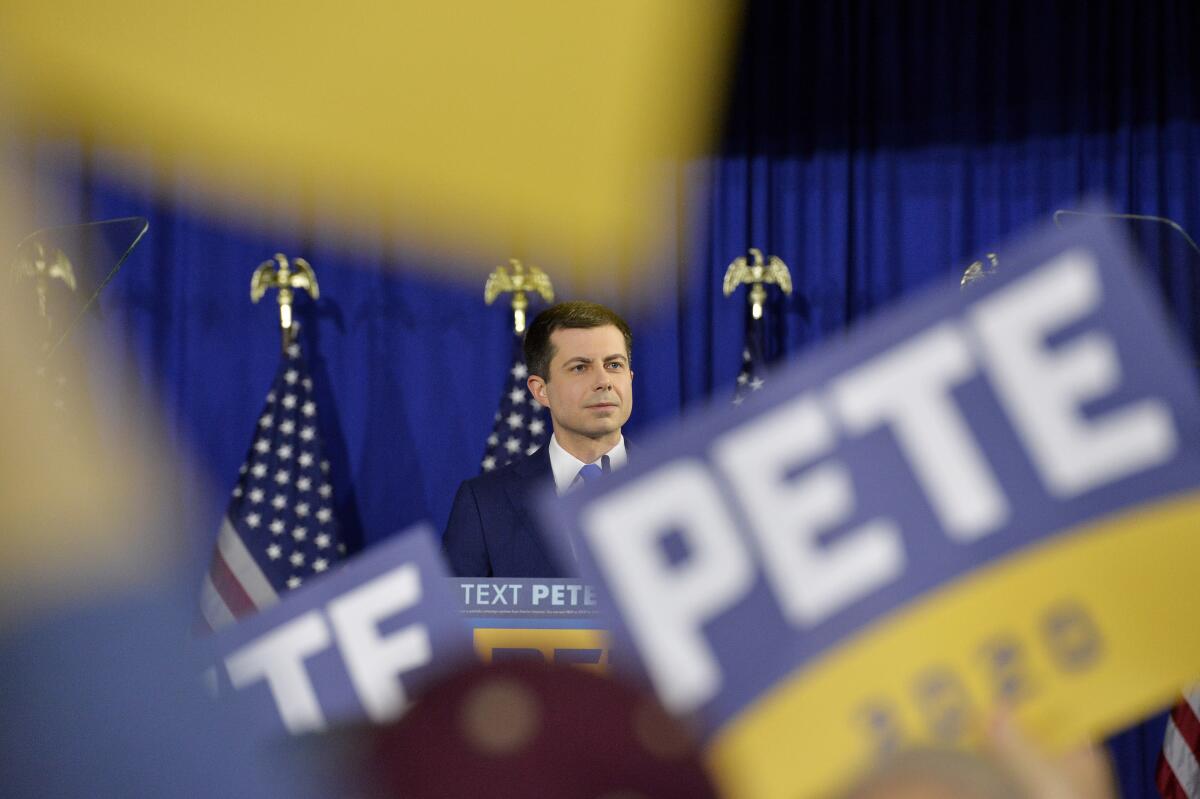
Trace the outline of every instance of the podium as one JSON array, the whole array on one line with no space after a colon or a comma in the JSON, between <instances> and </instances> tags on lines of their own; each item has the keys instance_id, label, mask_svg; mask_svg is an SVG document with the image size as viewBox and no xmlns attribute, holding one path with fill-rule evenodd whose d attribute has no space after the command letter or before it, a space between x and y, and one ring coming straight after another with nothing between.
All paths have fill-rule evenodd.
<instances>
[{"instance_id":1,"label":"podium","mask_svg":"<svg viewBox=\"0 0 1200 799\"><path fill-rule=\"evenodd\" d=\"M609 633L601 627L595 590L578 580L564 579L450 578L451 590L458 600L462 615L471 628L474 647L481 661L490 663L518 659L539 659L547 663L570 664L598 672L606 671L610 663Z\"/></svg>"}]
</instances>

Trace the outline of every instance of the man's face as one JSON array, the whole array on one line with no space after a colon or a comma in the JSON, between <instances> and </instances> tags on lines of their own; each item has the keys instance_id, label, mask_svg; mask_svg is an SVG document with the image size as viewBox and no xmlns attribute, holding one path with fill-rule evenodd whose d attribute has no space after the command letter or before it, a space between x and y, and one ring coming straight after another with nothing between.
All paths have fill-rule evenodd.
<instances>
[{"instance_id":1,"label":"man's face","mask_svg":"<svg viewBox=\"0 0 1200 799\"><path fill-rule=\"evenodd\" d=\"M536 400L550 410L555 432L560 439L579 437L594 439L615 438L629 417L632 409L631 372L626 352L624 336L616 327L610 326L582 329L565 328L554 331L549 338L554 353L545 376L530 376L529 387Z\"/></svg>"}]
</instances>

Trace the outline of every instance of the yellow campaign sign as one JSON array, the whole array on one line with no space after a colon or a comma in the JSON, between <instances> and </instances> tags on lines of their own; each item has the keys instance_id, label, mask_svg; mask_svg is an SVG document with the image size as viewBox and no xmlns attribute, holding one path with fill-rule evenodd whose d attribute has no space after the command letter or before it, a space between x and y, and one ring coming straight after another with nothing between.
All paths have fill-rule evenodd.
<instances>
[{"instance_id":1,"label":"yellow campaign sign","mask_svg":"<svg viewBox=\"0 0 1200 799\"><path fill-rule=\"evenodd\" d=\"M274 204L320 202L322 217L410 235L420 241L461 248L511 247L514 240L534 241L594 265L651 233L657 216L654 167L698 151L713 130L715 104L722 98L737 4L626 0L594 4L539 0L422 4L353 0L334 5L273 0L249 4L224 0L200 4L67 1L59 3L9 2L0 21L0 62L11 118L23 115L40 129L83 131L97 142L172 165L211 195L238 202L249 212Z\"/></svg>"},{"instance_id":2,"label":"yellow campaign sign","mask_svg":"<svg viewBox=\"0 0 1200 799\"><path fill-rule=\"evenodd\" d=\"M1008 702L1033 734L1055 750L1124 727L1171 701L1175 690L1200 674L1200 635L1186 635L1200 613L1200 592L1179 588L1193 585L1195 564L1200 561L1200 493L1171 503L1139 509L1120 518L1074 532L977 573L884 620L807 668L800 669L731 723L710 745L710 761L720 782L744 797L821 796L869 765L882 749L903 742L922 741L942 745L966 745L976 742L991 707ZM794 752L804 752L805 768L795 768ZM805 718L822 719L819 725L804 725Z\"/></svg>"}]
</instances>

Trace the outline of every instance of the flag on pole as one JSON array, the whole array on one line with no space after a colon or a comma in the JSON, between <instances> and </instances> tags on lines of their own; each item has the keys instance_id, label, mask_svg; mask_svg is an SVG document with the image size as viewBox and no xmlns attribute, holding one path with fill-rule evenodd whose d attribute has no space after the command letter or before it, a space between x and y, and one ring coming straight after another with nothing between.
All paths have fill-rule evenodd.
<instances>
[{"instance_id":1,"label":"flag on pole","mask_svg":"<svg viewBox=\"0 0 1200 799\"><path fill-rule=\"evenodd\" d=\"M734 397L732 401L734 405L740 405L750 393L758 391L765 385L766 365L763 353L763 320L750 318L747 323L745 335L745 344L742 354L742 363L737 378Z\"/></svg>"},{"instance_id":2,"label":"flag on pole","mask_svg":"<svg viewBox=\"0 0 1200 799\"><path fill-rule=\"evenodd\" d=\"M1200 716L1200 686L1196 686L1186 693L1172 711L1168 719L1162 751L1157 764L1156 781L1159 790L1164 799L1197 799L1200 795Z\"/></svg>"},{"instance_id":3,"label":"flag on pole","mask_svg":"<svg viewBox=\"0 0 1200 799\"><path fill-rule=\"evenodd\" d=\"M329 570L346 553L332 509L332 490L317 424L317 410L312 381L298 343L288 345L258 420L255 436L245 459L219 531L210 569L202 586L201 613L210 629L215 630L277 602L280 596Z\"/></svg>"},{"instance_id":4,"label":"flag on pole","mask_svg":"<svg viewBox=\"0 0 1200 799\"><path fill-rule=\"evenodd\" d=\"M493 430L488 437L481 467L484 472L491 471L535 452L548 441L549 427L545 409L531 397L527 389L528 369L524 359L521 334L514 334L512 365L494 420Z\"/></svg>"}]
</instances>

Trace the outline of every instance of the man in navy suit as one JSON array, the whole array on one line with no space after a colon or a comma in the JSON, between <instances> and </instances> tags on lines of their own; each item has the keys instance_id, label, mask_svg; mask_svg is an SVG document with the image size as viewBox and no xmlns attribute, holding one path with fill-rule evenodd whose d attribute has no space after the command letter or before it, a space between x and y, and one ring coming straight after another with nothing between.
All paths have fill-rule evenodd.
<instances>
[{"instance_id":1,"label":"man in navy suit","mask_svg":"<svg viewBox=\"0 0 1200 799\"><path fill-rule=\"evenodd\" d=\"M551 484L560 495L578 483L623 465L627 457L622 429L632 410L631 330L625 321L611 309L589 302L564 302L546 309L533 321L524 338L524 353L529 372L527 386L534 399L550 411L553 433L548 444L531 455L498 470L464 481L458 490L443 539L443 548L452 570L458 576L505 577L559 577L573 572L573 564L559 564L554 551L539 535L535 507L538 494Z\"/></svg>"}]
</instances>

